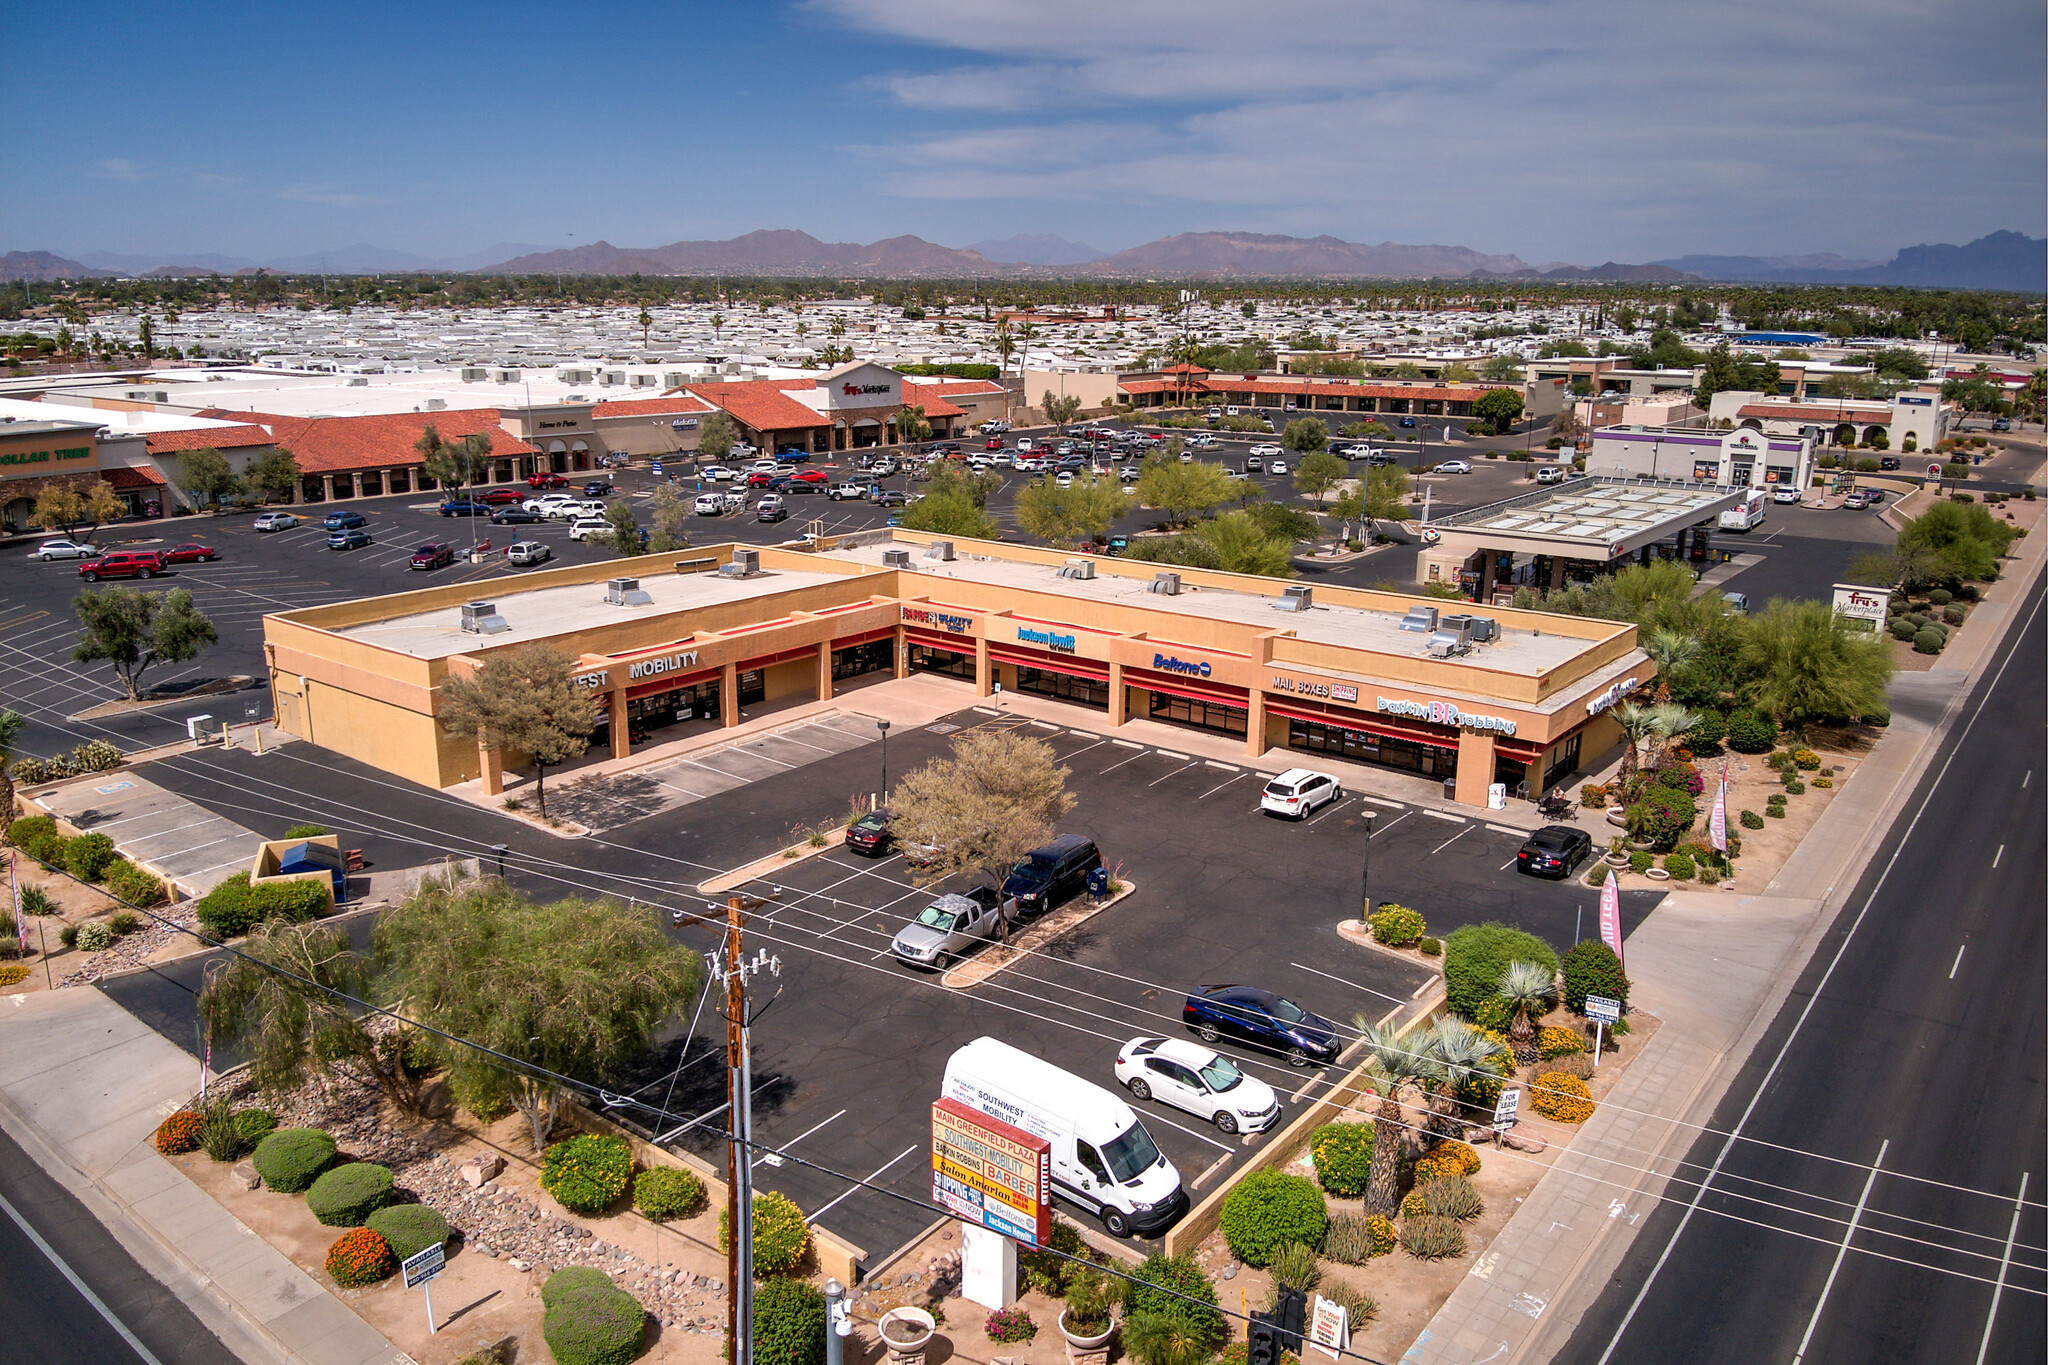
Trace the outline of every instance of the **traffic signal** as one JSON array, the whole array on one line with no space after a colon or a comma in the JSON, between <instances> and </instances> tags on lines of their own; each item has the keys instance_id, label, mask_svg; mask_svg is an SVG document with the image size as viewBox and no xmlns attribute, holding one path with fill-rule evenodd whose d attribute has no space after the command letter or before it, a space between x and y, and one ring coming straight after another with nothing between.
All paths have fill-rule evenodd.
<instances>
[{"instance_id":1,"label":"traffic signal","mask_svg":"<svg viewBox=\"0 0 2048 1365\"><path fill-rule=\"evenodd\" d=\"M1281 1347L1298 1355L1302 1348L1302 1338L1306 1323L1307 1300L1304 1290L1282 1286L1278 1292L1276 1310L1272 1316Z\"/></svg>"},{"instance_id":2,"label":"traffic signal","mask_svg":"<svg viewBox=\"0 0 2048 1365\"><path fill-rule=\"evenodd\" d=\"M1280 1365L1281 1348L1277 1329L1264 1313L1254 1311L1249 1317L1246 1365Z\"/></svg>"}]
</instances>

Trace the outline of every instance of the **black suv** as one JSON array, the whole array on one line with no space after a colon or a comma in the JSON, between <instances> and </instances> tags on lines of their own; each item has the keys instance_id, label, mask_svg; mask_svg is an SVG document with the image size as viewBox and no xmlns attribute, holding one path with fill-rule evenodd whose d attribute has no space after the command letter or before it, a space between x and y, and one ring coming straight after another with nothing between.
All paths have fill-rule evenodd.
<instances>
[{"instance_id":1,"label":"black suv","mask_svg":"<svg viewBox=\"0 0 2048 1365\"><path fill-rule=\"evenodd\" d=\"M1564 825L1548 825L1536 830L1518 852L1516 860L1517 870L1526 874L1550 877L1561 880L1569 875L1592 851L1592 839L1584 830Z\"/></svg>"},{"instance_id":2,"label":"black suv","mask_svg":"<svg viewBox=\"0 0 2048 1365\"><path fill-rule=\"evenodd\" d=\"M1080 835L1062 835L1031 853L1014 867L1001 889L1004 900L1015 899L1019 916L1036 914L1053 907L1084 889L1090 873L1103 867L1101 855L1092 840Z\"/></svg>"}]
</instances>

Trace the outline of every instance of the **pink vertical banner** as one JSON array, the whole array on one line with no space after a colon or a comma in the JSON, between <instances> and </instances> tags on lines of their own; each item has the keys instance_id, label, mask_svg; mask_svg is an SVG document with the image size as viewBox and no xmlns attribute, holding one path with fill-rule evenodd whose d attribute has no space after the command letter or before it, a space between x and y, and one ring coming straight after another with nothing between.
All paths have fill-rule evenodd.
<instances>
[{"instance_id":1,"label":"pink vertical banner","mask_svg":"<svg viewBox=\"0 0 2048 1365\"><path fill-rule=\"evenodd\" d=\"M1601 939L1613 950L1619 960L1623 955L1623 944L1618 885L1615 873L1610 867L1606 882L1601 893L1599 912L1599 926Z\"/></svg>"},{"instance_id":2,"label":"pink vertical banner","mask_svg":"<svg viewBox=\"0 0 2048 1365\"><path fill-rule=\"evenodd\" d=\"M1726 807L1727 785L1724 779L1718 784L1710 818L1710 833L1712 845L1716 851L1725 854L1727 850L1727 814Z\"/></svg>"}]
</instances>

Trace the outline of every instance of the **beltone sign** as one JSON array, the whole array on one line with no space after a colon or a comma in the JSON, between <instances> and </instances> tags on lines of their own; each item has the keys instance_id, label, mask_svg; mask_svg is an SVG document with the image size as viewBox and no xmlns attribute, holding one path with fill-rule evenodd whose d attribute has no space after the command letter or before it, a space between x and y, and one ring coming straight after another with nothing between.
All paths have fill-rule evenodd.
<instances>
[{"instance_id":1,"label":"beltone sign","mask_svg":"<svg viewBox=\"0 0 2048 1365\"><path fill-rule=\"evenodd\" d=\"M1211 665L1205 661L1186 661L1173 656L1155 653L1152 666L1155 670L1205 678L1211 675Z\"/></svg>"},{"instance_id":2,"label":"beltone sign","mask_svg":"<svg viewBox=\"0 0 2048 1365\"><path fill-rule=\"evenodd\" d=\"M1508 718L1463 712L1452 703L1443 701L1417 701L1379 697L1376 706L1381 713L1414 717L1434 724L1486 731L1512 736L1516 730L1516 722Z\"/></svg>"}]
</instances>

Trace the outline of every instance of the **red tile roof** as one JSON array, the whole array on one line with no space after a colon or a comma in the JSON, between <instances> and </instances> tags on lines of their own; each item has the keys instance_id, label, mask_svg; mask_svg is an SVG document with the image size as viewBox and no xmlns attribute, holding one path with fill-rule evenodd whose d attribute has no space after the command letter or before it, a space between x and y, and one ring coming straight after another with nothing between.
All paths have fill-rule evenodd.
<instances>
[{"instance_id":1,"label":"red tile roof","mask_svg":"<svg viewBox=\"0 0 2048 1365\"><path fill-rule=\"evenodd\" d=\"M113 489L146 489L166 486L166 480L153 469L139 467L116 466L102 468L100 473Z\"/></svg>"},{"instance_id":2,"label":"red tile roof","mask_svg":"<svg viewBox=\"0 0 2048 1365\"><path fill-rule=\"evenodd\" d=\"M1511 386L1459 385L1434 386L1364 381L1317 382L1296 378L1212 378L1202 379L1172 380L1156 379L1120 379L1117 386L1125 393L1187 392L1214 395L1225 393L1246 393L1296 396L1332 396L1462 402L1474 401L1490 387L1515 387Z\"/></svg>"},{"instance_id":3,"label":"red tile roof","mask_svg":"<svg viewBox=\"0 0 2048 1365\"><path fill-rule=\"evenodd\" d=\"M146 448L154 455L180 452L205 448L230 449L272 445L272 434L260 425L239 424L228 428L178 430L145 433Z\"/></svg>"},{"instance_id":4,"label":"red tile roof","mask_svg":"<svg viewBox=\"0 0 2048 1365\"><path fill-rule=\"evenodd\" d=\"M1888 425L1893 415L1890 406L1809 406L1785 404L1750 404L1739 408L1737 416L1745 418L1790 420L1838 425L1843 423Z\"/></svg>"},{"instance_id":5,"label":"red tile roof","mask_svg":"<svg viewBox=\"0 0 2048 1365\"><path fill-rule=\"evenodd\" d=\"M500 414L496 409L453 410L429 413L378 414L335 417L298 417L208 409L199 415L253 418L269 429L276 445L290 450L306 473L324 473L406 467L422 463L422 458L413 447L427 425L432 424L443 438L452 439L480 433L490 436L492 456L505 457L533 453L537 448L507 433L499 424Z\"/></svg>"},{"instance_id":6,"label":"red tile roof","mask_svg":"<svg viewBox=\"0 0 2048 1365\"><path fill-rule=\"evenodd\" d=\"M690 392L725 411L736 421L756 432L770 432L822 428L831 426L829 419L787 395L778 381L742 382L692 385ZM809 381L802 381L793 387L810 387Z\"/></svg>"}]
</instances>

